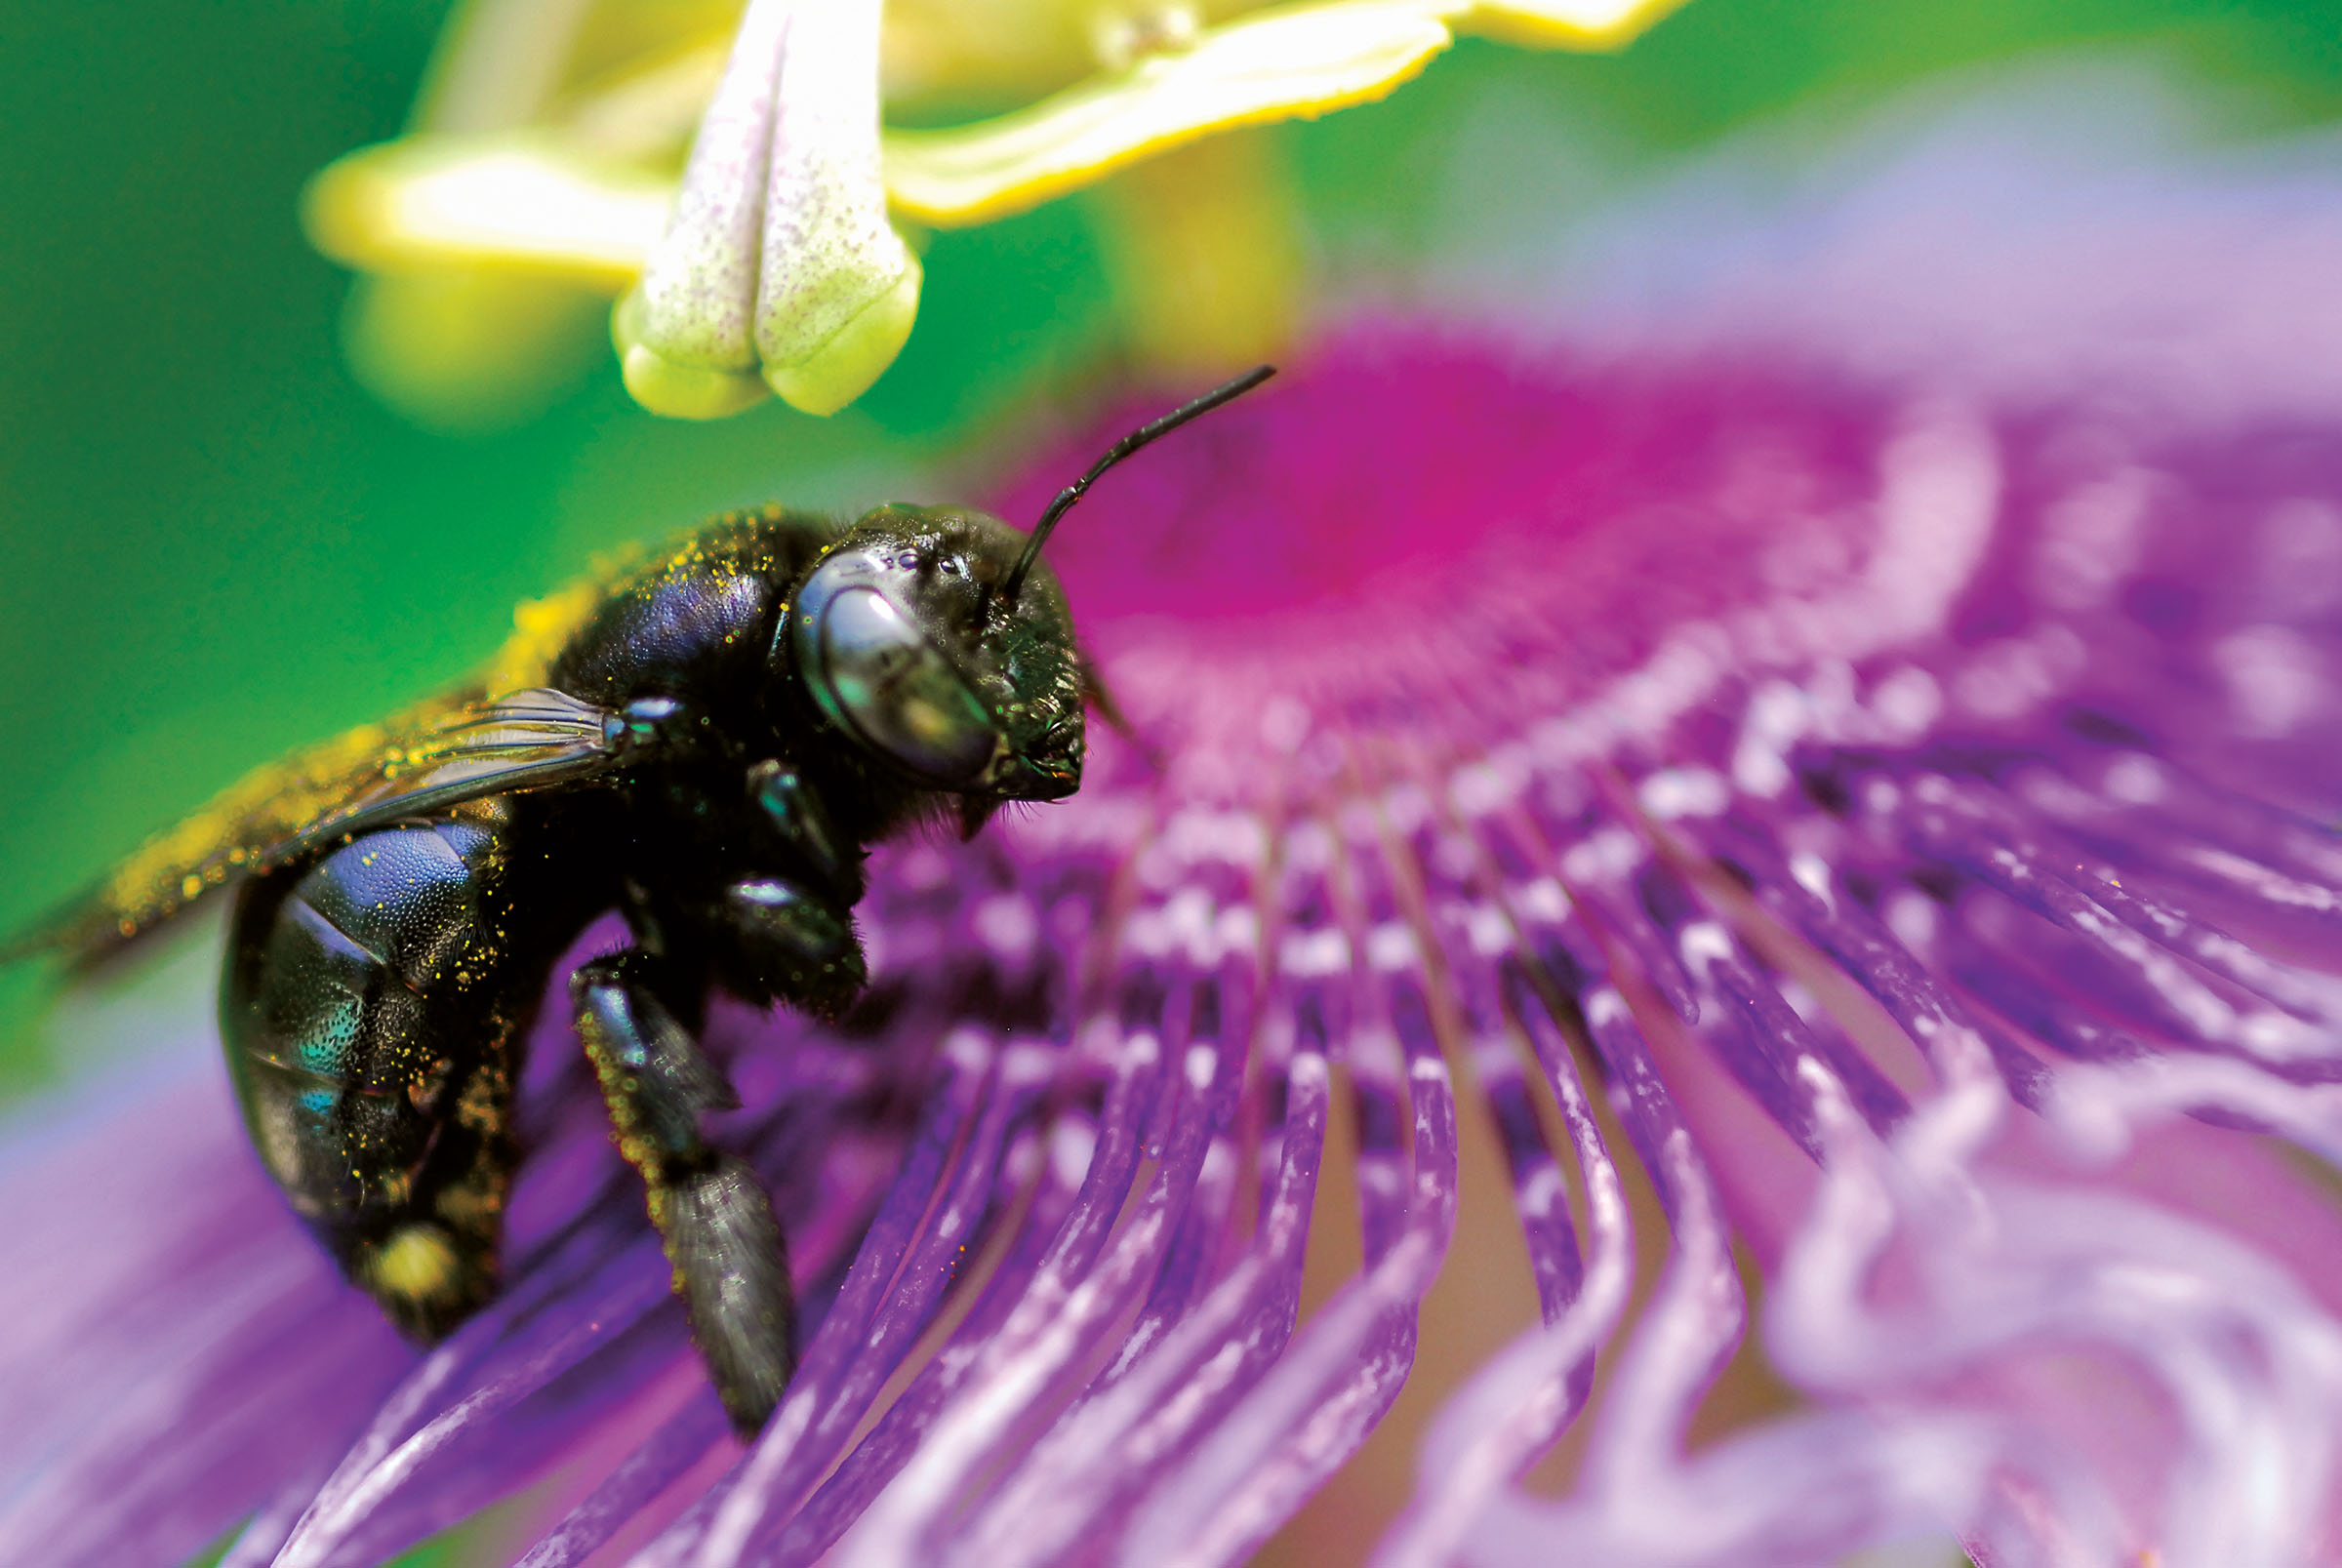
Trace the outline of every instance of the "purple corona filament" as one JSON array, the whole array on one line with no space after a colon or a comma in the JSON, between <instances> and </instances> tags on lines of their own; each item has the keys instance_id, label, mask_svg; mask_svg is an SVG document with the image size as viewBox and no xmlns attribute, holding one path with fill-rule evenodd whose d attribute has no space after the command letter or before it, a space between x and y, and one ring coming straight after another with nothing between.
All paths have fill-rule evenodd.
<instances>
[{"instance_id":1,"label":"purple corona filament","mask_svg":"<svg viewBox=\"0 0 2342 1568\"><path fill-rule=\"evenodd\" d=\"M888 1009L837 1027L719 1011L713 1032L747 1101L716 1128L773 1186L805 1305L801 1370L767 1431L743 1451L697 1375L660 1258L555 1023L538 1030L506 1294L436 1350L416 1356L330 1275L251 1168L216 1072L184 1061L42 1112L0 1156L3 1475L0 1556L89 1563L183 1557L241 1524L229 1563L369 1564L556 1474L515 1550L526 1565L1243 1562L1330 1484L1435 1360L1423 1307L1453 1249L1473 1141L1491 1157L1528 1263L1511 1346L1447 1390L1378 1548L1381 1565L1820 1561L1929 1532L1990 1560L2292 1561L2330 1538L2342 1459L2342 1219L2260 1133L2342 1156L2342 434L2237 417L2191 434L2098 405L1947 401L1778 353L1528 362L1462 337L1364 326L1130 468L1050 555L1145 749L1102 734L1082 794L959 846L891 846L861 913ZM1755 1325L1799 1407L1687 1449L1684 1431ZM1356 1239L1360 1267L1306 1313L1304 1269L1330 1226ZM1576 1430L1584 1452L1560 1496L1524 1489L1522 1472ZM1636 1226L1665 1258L1638 1280ZM997 508L1030 515L1038 479ZM1745 1300L1736 1247L1765 1282Z\"/></svg>"}]
</instances>

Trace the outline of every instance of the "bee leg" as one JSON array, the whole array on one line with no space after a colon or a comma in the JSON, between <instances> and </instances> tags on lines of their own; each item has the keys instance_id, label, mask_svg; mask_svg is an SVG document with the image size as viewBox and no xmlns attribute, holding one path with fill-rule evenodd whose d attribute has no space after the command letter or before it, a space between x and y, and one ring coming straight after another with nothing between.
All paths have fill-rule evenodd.
<instances>
[{"instance_id":1,"label":"bee leg","mask_svg":"<svg viewBox=\"0 0 2342 1568\"><path fill-rule=\"evenodd\" d=\"M972 793L961 796L957 812L962 842L972 841L990 821L1002 803L998 798Z\"/></svg>"},{"instance_id":2,"label":"bee leg","mask_svg":"<svg viewBox=\"0 0 2342 1568\"><path fill-rule=\"evenodd\" d=\"M775 1408L794 1369L794 1307L783 1237L765 1191L747 1164L710 1146L698 1130L698 1112L738 1106L736 1092L652 987L661 966L646 952L631 950L581 965L571 981L579 1029L597 1075L623 1156L644 1177L651 1219L662 1239L694 1339L734 1427L747 1437L758 1430Z\"/></svg>"},{"instance_id":3,"label":"bee leg","mask_svg":"<svg viewBox=\"0 0 2342 1568\"><path fill-rule=\"evenodd\" d=\"M1122 709L1105 680L1097 662L1085 655L1081 660L1082 694L1085 700L1107 722L1110 728L1134 747L1145 760L1150 770L1159 775L1166 770L1166 760L1160 748L1140 731Z\"/></svg>"},{"instance_id":4,"label":"bee leg","mask_svg":"<svg viewBox=\"0 0 2342 1568\"><path fill-rule=\"evenodd\" d=\"M748 774L748 791L759 812L792 853L804 863L842 904L851 907L864 891L858 856L851 841L835 827L818 791L792 768L775 759L757 764Z\"/></svg>"},{"instance_id":5,"label":"bee leg","mask_svg":"<svg viewBox=\"0 0 2342 1568\"><path fill-rule=\"evenodd\" d=\"M759 877L741 880L725 888L721 905L706 913L727 950L722 961L727 983L737 993L753 1000L779 998L826 1018L840 1015L859 995L868 978L865 957L853 928L851 907L812 888L781 878Z\"/></svg>"}]
</instances>

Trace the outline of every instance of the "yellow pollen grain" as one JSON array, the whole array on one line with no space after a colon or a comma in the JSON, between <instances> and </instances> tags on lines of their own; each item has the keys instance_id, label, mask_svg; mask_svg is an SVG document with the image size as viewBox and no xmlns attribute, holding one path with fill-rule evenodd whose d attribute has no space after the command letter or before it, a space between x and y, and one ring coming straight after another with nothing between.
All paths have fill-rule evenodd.
<instances>
[{"instance_id":1,"label":"yellow pollen grain","mask_svg":"<svg viewBox=\"0 0 2342 1568\"><path fill-rule=\"evenodd\" d=\"M456 1253L446 1233L434 1226L411 1226L391 1234L369 1263L368 1271L377 1288L400 1297L419 1299L440 1294L450 1283L457 1265Z\"/></svg>"},{"instance_id":2,"label":"yellow pollen grain","mask_svg":"<svg viewBox=\"0 0 2342 1568\"><path fill-rule=\"evenodd\" d=\"M434 1204L440 1216L456 1225L476 1227L501 1211L501 1200L492 1192L483 1192L464 1187L452 1187L440 1192Z\"/></svg>"}]
</instances>

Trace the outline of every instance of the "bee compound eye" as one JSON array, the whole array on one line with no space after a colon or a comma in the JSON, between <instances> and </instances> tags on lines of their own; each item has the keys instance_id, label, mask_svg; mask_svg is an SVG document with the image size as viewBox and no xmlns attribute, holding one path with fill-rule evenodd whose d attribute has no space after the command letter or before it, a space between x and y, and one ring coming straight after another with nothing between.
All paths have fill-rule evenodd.
<instances>
[{"instance_id":1,"label":"bee compound eye","mask_svg":"<svg viewBox=\"0 0 2342 1568\"><path fill-rule=\"evenodd\" d=\"M971 785L984 774L998 748L999 735L989 713L927 634L883 594L864 586L839 590L821 610L820 675L834 709L868 745L913 774L945 785Z\"/></svg>"}]
</instances>

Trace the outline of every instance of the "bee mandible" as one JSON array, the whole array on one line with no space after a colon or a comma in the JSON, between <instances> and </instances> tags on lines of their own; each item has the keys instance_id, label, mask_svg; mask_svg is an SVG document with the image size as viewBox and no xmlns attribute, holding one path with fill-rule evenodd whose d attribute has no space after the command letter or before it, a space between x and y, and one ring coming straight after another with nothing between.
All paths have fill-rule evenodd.
<instances>
[{"instance_id":1,"label":"bee mandible","mask_svg":"<svg viewBox=\"0 0 2342 1568\"><path fill-rule=\"evenodd\" d=\"M782 1234L765 1191L747 1164L704 1138L699 1113L739 1104L698 1040L709 989L835 1017L865 985L865 958L853 924L868 846L926 815L951 810L971 836L1004 801L1056 801L1079 787L1089 681L1062 589L1039 552L1059 519L1107 469L1152 440L1268 380L1266 365L1130 433L1054 500L1029 535L970 508L887 503L848 525L781 506L719 518L661 552L533 606L490 672L464 687L257 772L127 861L86 899L0 951L0 961L52 949L86 967L226 886L238 886L219 1005L228 1065L256 1151L298 1214L351 1280L416 1340L439 1340L496 1294L504 1209L520 1154L511 1130L518 1049L556 960L605 909L623 914L628 945L575 968L568 993L622 1154L640 1176L696 1343L733 1426L745 1435L762 1427L793 1372L793 1302Z\"/></svg>"}]
</instances>

